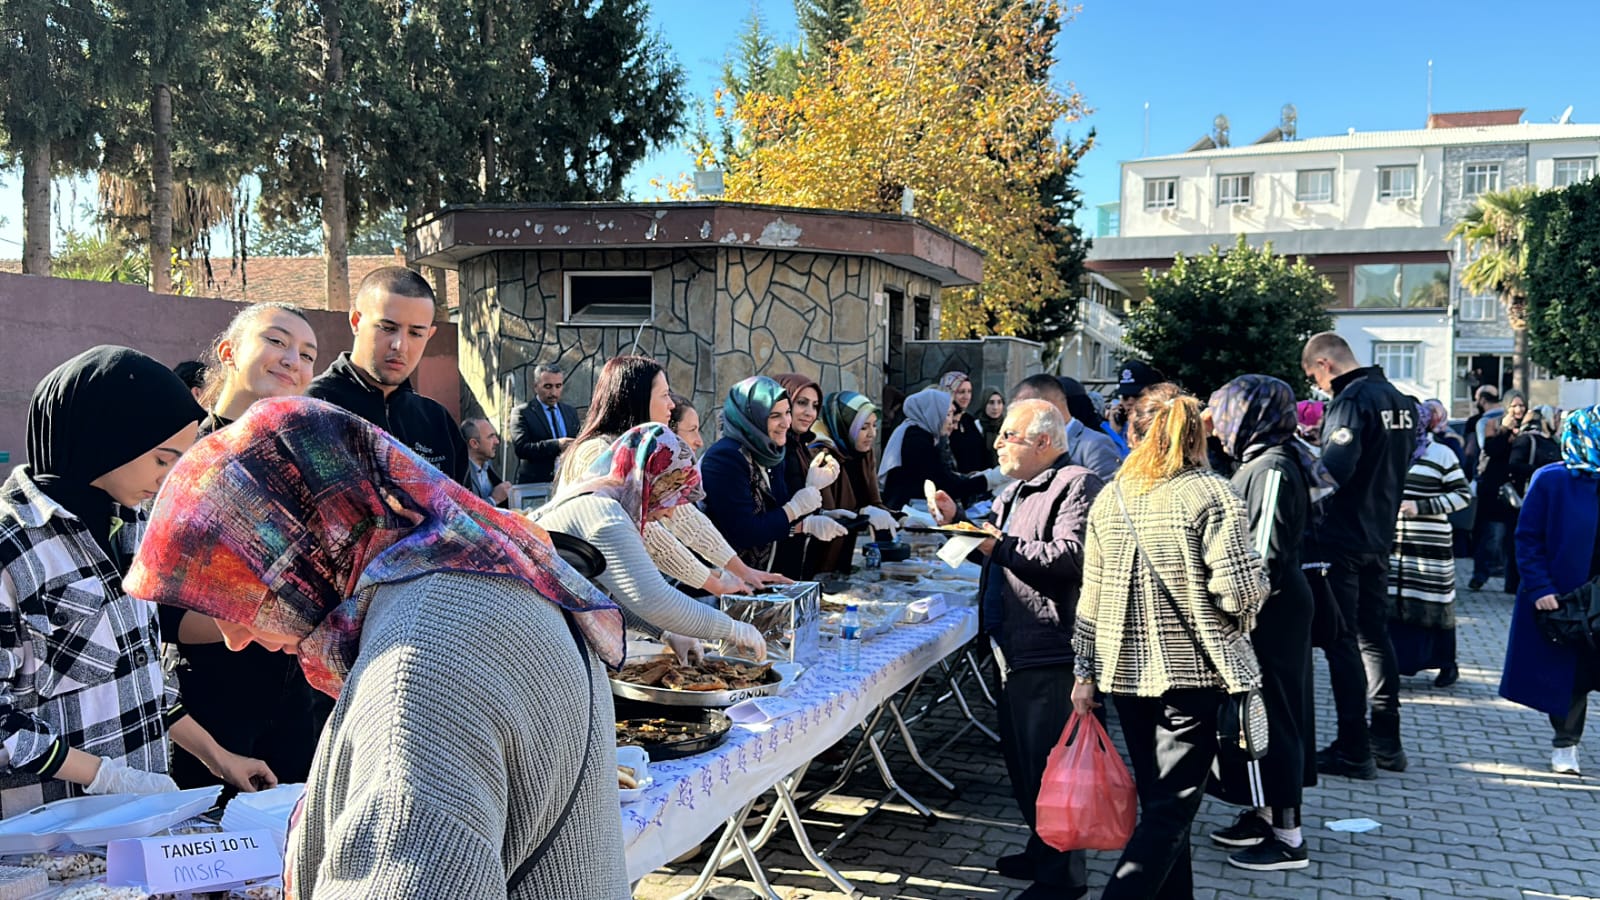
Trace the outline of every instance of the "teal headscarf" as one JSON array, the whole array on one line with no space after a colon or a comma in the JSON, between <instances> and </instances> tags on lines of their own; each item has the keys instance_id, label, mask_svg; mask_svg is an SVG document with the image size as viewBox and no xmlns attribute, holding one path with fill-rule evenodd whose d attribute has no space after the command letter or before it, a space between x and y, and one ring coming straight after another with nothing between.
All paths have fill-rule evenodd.
<instances>
[{"instance_id":1,"label":"teal headscarf","mask_svg":"<svg viewBox=\"0 0 1600 900\"><path fill-rule=\"evenodd\" d=\"M780 401L788 399L788 394L779 382L764 376L753 376L738 383L730 391L723 408L723 435L736 441L747 451L756 463L766 468L773 468L782 462L785 450L784 443L773 443L767 432L767 420L773 409Z\"/></svg>"},{"instance_id":2,"label":"teal headscarf","mask_svg":"<svg viewBox=\"0 0 1600 900\"><path fill-rule=\"evenodd\" d=\"M1570 411L1565 418L1561 443L1564 464L1569 471L1591 477L1600 477L1600 405Z\"/></svg>"},{"instance_id":3,"label":"teal headscarf","mask_svg":"<svg viewBox=\"0 0 1600 900\"><path fill-rule=\"evenodd\" d=\"M867 418L879 410L865 395L851 391L829 393L822 402L818 427L813 427L817 439L812 446L826 445L843 460L861 455L856 450L856 441Z\"/></svg>"}]
</instances>

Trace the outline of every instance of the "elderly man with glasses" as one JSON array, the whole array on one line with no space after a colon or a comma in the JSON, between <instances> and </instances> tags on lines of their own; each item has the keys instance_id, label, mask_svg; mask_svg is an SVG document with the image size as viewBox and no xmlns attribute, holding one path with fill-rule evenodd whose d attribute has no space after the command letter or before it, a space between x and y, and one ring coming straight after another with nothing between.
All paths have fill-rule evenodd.
<instances>
[{"instance_id":1,"label":"elderly man with glasses","mask_svg":"<svg viewBox=\"0 0 1600 900\"><path fill-rule=\"evenodd\" d=\"M1099 474L1069 461L1066 424L1058 408L1043 399L1024 399L1011 405L995 444L1001 471L1016 480L1002 491L993 505L997 524L984 526L991 536L977 549L984 557L980 588L983 628L993 642L1003 681L999 712L1003 750L1015 799L1031 830L1035 825L1035 805L1046 762L1072 711L1073 659L1071 639L1082 576L1085 533L1089 509L1104 483ZM1024 852L1000 858L995 868L1004 877L1034 882L1018 898L1074 898L1087 893L1084 851L1057 852L1032 832ZM954 520L959 513L947 495L936 496L944 522Z\"/></svg>"}]
</instances>

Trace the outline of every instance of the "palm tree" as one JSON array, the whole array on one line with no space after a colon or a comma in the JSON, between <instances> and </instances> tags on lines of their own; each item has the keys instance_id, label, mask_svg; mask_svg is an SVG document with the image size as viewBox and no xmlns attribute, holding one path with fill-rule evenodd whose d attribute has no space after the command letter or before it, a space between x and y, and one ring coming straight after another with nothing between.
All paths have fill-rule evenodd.
<instances>
[{"instance_id":1,"label":"palm tree","mask_svg":"<svg viewBox=\"0 0 1600 900\"><path fill-rule=\"evenodd\" d=\"M1447 240L1464 238L1468 263L1460 272L1463 287L1478 293L1492 292L1498 295L1507 312L1514 334L1514 361L1513 388L1527 393L1530 380L1525 314L1526 294L1524 276L1527 254L1525 238L1530 201L1540 192L1535 186L1520 186L1479 195L1474 205L1449 232Z\"/></svg>"}]
</instances>

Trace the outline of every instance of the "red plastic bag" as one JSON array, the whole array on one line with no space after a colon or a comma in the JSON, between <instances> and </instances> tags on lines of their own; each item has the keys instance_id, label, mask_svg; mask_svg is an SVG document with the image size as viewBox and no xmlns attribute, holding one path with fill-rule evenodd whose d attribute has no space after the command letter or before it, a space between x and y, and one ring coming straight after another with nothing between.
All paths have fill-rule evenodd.
<instances>
[{"instance_id":1,"label":"red plastic bag","mask_svg":"<svg viewBox=\"0 0 1600 900\"><path fill-rule=\"evenodd\" d=\"M1056 747L1050 753L1036 803L1036 829L1041 840L1060 851L1083 849L1120 850L1128 843L1135 825L1137 799L1133 779L1097 717L1073 712Z\"/></svg>"}]
</instances>

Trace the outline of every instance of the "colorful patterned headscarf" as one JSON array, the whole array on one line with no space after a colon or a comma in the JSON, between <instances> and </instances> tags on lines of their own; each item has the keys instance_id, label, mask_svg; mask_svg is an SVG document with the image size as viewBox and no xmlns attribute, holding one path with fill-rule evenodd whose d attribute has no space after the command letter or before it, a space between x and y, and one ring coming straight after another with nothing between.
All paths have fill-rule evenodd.
<instances>
[{"instance_id":1,"label":"colorful patterned headscarf","mask_svg":"<svg viewBox=\"0 0 1600 900\"><path fill-rule=\"evenodd\" d=\"M1431 414L1426 402L1417 402L1416 407L1416 446L1410 461L1414 463L1422 458L1432 441Z\"/></svg>"},{"instance_id":2,"label":"colorful patterned headscarf","mask_svg":"<svg viewBox=\"0 0 1600 900\"><path fill-rule=\"evenodd\" d=\"M613 499L643 531L653 512L697 502L705 496L693 451L664 425L649 423L631 429L618 438L586 471L583 477L564 484L551 501L552 506L569 497L593 494Z\"/></svg>"},{"instance_id":3,"label":"colorful patterned headscarf","mask_svg":"<svg viewBox=\"0 0 1600 900\"><path fill-rule=\"evenodd\" d=\"M438 471L380 429L338 407L298 396L257 401L236 423L201 442L181 459L157 498L146 537L124 586L130 595L196 611L212 617L301 638L298 657L311 685L336 697L358 653L369 588L445 571L501 576L523 581L543 598L570 613L594 652L613 669L621 664L624 650L621 610L555 554L547 534L517 514L492 507Z\"/></svg>"},{"instance_id":4,"label":"colorful patterned headscarf","mask_svg":"<svg viewBox=\"0 0 1600 900\"><path fill-rule=\"evenodd\" d=\"M867 419L880 411L865 395L851 391L829 393L824 399L818 422L814 429L815 439L813 447L827 447L843 460L860 455L856 449L856 442Z\"/></svg>"},{"instance_id":5,"label":"colorful patterned headscarf","mask_svg":"<svg viewBox=\"0 0 1600 900\"><path fill-rule=\"evenodd\" d=\"M770 469L782 463L786 444L773 442L767 431L767 420L773 409L780 401L788 399L788 394L778 382L766 376L754 376L738 382L730 391L724 405L723 434L739 443L758 465Z\"/></svg>"},{"instance_id":6,"label":"colorful patterned headscarf","mask_svg":"<svg viewBox=\"0 0 1600 900\"><path fill-rule=\"evenodd\" d=\"M937 383L937 389L953 395L962 384L971 380L967 373L959 371L951 371L944 374Z\"/></svg>"},{"instance_id":7,"label":"colorful patterned headscarf","mask_svg":"<svg viewBox=\"0 0 1600 900\"><path fill-rule=\"evenodd\" d=\"M1297 403L1295 408L1296 416L1299 426L1304 429L1313 430L1318 428L1325 414L1325 404L1320 401L1312 401L1308 400Z\"/></svg>"},{"instance_id":8,"label":"colorful patterned headscarf","mask_svg":"<svg viewBox=\"0 0 1600 900\"><path fill-rule=\"evenodd\" d=\"M1565 416L1561 444L1563 462L1569 471L1591 477L1600 477L1600 405L1569 411Z\"/></svg>"},{"instance_id":9,"label":"colorful patterned headscarf","mask_svg":"<svg viewBox=\"0 0 1600 900\"><path fill-rule=\"evenodd\" d=\"M1429 399L1423 404L1427 411L1427 430L1434 433L1442 432L1448 426L1448 411L1444 404L1439 399Z\"/></svg>"},{"instance_id":10,"label":"colorful patterned headscarf","mask_svg":"<svg viewBox=\"0 0 1600 900\"><path fill-rule=\"evenodd\" d=\"M914 425L931 434L936 441L943 434L952 406L951 394L929 387L906 398L902 408L907 419L897 427L886 444L883 458L879 467L879 475L883 476L903 463L901 451L907 430Z\"/></svg>"},{"instance_id":11,"label":"colorful patterned headscarf","mask_svg":"<svg viewBox=\"0 0 1600 900\"><path fill-rule=\"evenodd\" d=\"M1299 420L1293 389L1285 381L1266 375L1245 375L1234 379L1211 395L1208 406L1212 414L1213 431L1225 454L1237 461L1247 461L1263 450L1277 445L1289 445L1297 454L1313 491L1336 487L1337 483L1314 453L1296 438Z\"/></svg>"}]
</instances>

